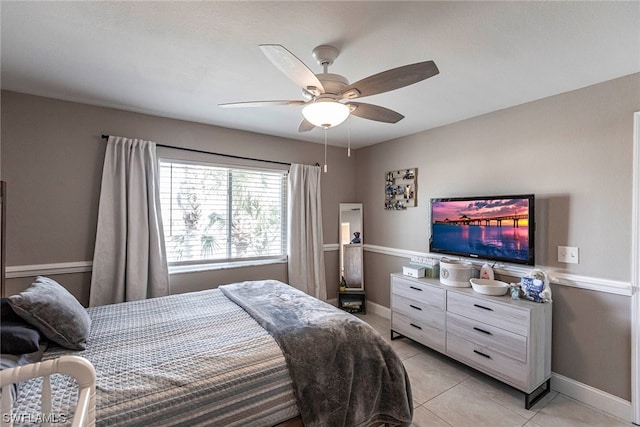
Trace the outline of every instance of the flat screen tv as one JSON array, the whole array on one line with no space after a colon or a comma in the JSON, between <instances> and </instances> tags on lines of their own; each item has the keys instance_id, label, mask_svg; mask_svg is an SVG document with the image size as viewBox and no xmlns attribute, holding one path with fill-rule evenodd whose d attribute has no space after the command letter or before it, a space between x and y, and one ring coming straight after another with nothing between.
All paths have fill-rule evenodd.
<instances>
[{"instance_id":1,"label":"flat screen tv","mask_svg":"<svg viewBox=\"0 0 640 427\"><path fill-rule=\"evenodd\" d=\"M429 244L430 252L458 256L492 260L516 264L535 265L534 235L535 231L534 212L535 198L533 194L528 195L439 198L431 199L431 235Z\"/></svg>"}]
</instances>

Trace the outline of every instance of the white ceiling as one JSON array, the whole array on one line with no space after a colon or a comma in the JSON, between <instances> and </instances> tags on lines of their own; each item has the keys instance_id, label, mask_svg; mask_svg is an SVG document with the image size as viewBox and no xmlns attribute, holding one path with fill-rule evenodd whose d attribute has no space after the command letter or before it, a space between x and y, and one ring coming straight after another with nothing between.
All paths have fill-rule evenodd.
<instances>
[{"instance_id":1,"label":"white ceiling","mask_svg":"<svg viewBox=\"0 0 640 427\"><path fill-rule=\"evenodd\" d=\"M350 119L352 147L358 147L381 142L640 71L640 2L456 2L342 1L232 2L213 1L197 2L30 2L1 1L1 84L4 89L315 142L325 141L321 128L302 134L296 132L301 119L300 107L275 107L243 109L222 109L218 103L261 100L302 99L300 89L277 70L261 52L258 44L282 44L318 74L321 70L310 54L317 44L334 44L342 52L329 71L343 75L352 82L384 70L416 62L434 60L441 73L418 84L360 100L390 108L407 116L396 124L379 123L355 117ZM329 144L346 147L347 124L329 130Z\"/></svg>"}]
</instances>

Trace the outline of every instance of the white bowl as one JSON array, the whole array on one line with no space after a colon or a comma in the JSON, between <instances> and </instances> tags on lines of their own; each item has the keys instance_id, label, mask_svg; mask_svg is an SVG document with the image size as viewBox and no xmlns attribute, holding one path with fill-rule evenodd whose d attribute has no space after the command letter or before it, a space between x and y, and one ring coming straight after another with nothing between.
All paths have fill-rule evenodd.
<instances>
[{"instance_id":1,"label":"white bowl","mask_svg":"<svg viewBox=\"0 0 640 427\"><path fill-rule=\"evenodd\" d=\"M504 282L496 280L473 278L469 280L474 291L482 294L496 296L500 296L506 294L509 289L510 285Z\"/></svg>"}]
</instances>

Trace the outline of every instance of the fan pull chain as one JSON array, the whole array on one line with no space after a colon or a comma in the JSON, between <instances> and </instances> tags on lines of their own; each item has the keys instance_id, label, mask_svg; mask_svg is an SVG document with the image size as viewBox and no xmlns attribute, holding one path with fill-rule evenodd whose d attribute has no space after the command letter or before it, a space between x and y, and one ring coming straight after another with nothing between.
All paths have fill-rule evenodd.
<instances>
[{"instance_id":1,"label":"fan pull chain","mask_svg":"<svg viewBox=\"0 0 640 427\"><path fill-rule=\"evenodd\" d=\"M324 127L324 173L327 173L328 168L327 165L327 127Z\"/></svg>"},{"instance_id":2,"label":"fan pull chain","mask_svg":"<svg viewBox=\"0 0 640 427\"><path fill-rule=\"evenodd\" d=\"M351 139L351 114L348 119L348 149L347 151L348 157L351 157L351 143L350 145Z\"/></svg>"}]
</instances>

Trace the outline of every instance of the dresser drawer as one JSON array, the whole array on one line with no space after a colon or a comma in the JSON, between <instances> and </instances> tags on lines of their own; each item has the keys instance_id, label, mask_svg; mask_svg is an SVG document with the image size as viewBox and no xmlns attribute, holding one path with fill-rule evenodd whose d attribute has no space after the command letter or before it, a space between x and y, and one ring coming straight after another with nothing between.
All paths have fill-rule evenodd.
<instances>
[{"instance_id":1,"label":"dresser drawer","mask_svg":"<svg viewBox=\"0 0 640 427\"><path fill-rule=\"evenodd\" d=\"M422 324L424 324L441 329L445 329L445 312L442 310L426 303L411 299L405 297L397 294L393 294L391 303L393 312L404 314L410 319L414 319Z\"/></svg>"},{"instance_id":2,"label":"dresser drawer","mask_svg":"<svg viewBox=\"0 0 640 427\"><path fill-rule=\"evenodd\" d=\"M482 298L449 291L447 297L447 311L521 335L528 336L529 332L530 316L529 310L521 308L505 303L494 302L487 298Z\"/></svg>"},{"instance_id":3,"label":"dresser drawer","mask_svg":"<svg viewBox=\"0 0 640 427\"><path fill-rule=\"evenodd\" d=\"M523 336L462 316L451 313L447 313L447 333L452 334L510 357L514 358L523 363L527 363L527 338Z\"/></svg>"},{"instance_id":4,"label":"dresser drawer","mask_svg":"<svg viewBox=\"0 0 640 427\"><path fill-rule=\"evenodd\" d=\"M392 287L391 292L409 299L417 301L445 310L445 292L443 289L416 281L402 278L400 277L393 277L392 282Z\"/></svg>"},{"instance_id":5,"label":"dresser drawer","mask_svg":"<svg viewBox=\"0 0 640 427\"><path fill-rule=\"evenodd\" d=\"M396 332L414 340L418 342L441 352L445 352L445 330L437 328L408 317L398 312L392 312L391 329Z\"/></svg>"},{"instance_id":6,"label":"dresser drawer","mask_svg":"<svg viewBox=\"0 0 640 427\"><path fill-rule=\"evenodd\" d=\"M528 365L490 349L451 334L447 333L446 343L447 347L447 355L452 357L503 381L517 388L526 392L532 392L532 385L528 383Z\"/></svg>"}]
</instances>

